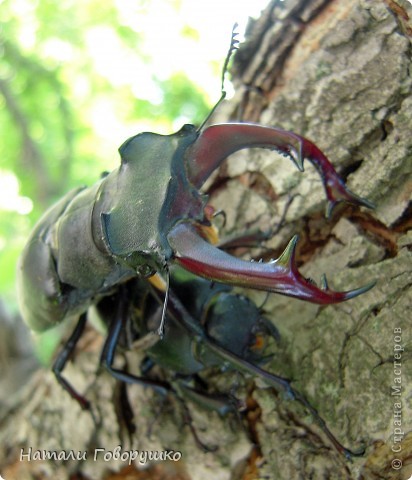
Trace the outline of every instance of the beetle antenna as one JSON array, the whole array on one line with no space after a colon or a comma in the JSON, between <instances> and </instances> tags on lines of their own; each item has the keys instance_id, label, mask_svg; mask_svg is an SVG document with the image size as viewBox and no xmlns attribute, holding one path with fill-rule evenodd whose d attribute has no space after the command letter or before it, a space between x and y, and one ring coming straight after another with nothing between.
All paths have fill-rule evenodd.
<instances>
[{"instance_id":1,"label":"beetle antenna","mask_svg":"<svg viewBox=\"0 0 412 480\"><path fill-rule=\"evenodd\" d=\"M161 340L163 338L164 334L164 329L165 319L167 311L167 308L169 295L170 275L169 270L166 266L166 284L164 301L162 311L161 319L160 324L158 330L158 334Z\"/></svg>"},{"instance_id":2,"label":"beetle antenna","mask_svg":"<svg viewBox=\"0 0 412 480\"><path fill-rule=\"evenodd\" d=\"M261 314L263 311L263 309L269 298L269 291L268 293L267 291L264 299L260 306L259 305L258 309Z\"/></svg>"},{"instance_id":3,"label":"beetle antenna","mask_svg":"<svg viewBox=\"0 0 412 480\"><path fill-rule=\"evenodd\" d=\"M230 46L225 59L222 70L221 79L221 95L219 99L213 107L207 116L198 129L198 132L200 132L222 102L225 98L227 93L224 86L226 75L228 70L228 66L231 58L235 50L239 49L239 41L236 37L240 34L237 30L238 25L239 24L235 23L232 28Z\"/></svg>"},{"instance_id":4,"label":"beetle antenna","mask_svg":"<svg viewBox=\"0 0 412 480\"><path fill-rule=\"evenodd\" d=\"M233 54L239 47L239 41L236 37L240 34L237 30L239 24L235 23L232 28L230 46L225 59L222 70L221 81L221 89L222 95L214 108L222 101L222 96L223 98L226 96L226 92L224 88L224 84L230 60Z\"/></svg>"}]
</instances>

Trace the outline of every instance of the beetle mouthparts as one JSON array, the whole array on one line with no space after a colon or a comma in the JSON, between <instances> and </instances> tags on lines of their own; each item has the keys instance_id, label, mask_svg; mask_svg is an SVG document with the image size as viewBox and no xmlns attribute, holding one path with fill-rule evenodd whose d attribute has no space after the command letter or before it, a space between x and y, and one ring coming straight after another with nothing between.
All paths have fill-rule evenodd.
<instances>
[{"instance_id":1,"label":"beetle mouthparts","mask_svg":"<svg viewBox=\"0 0 412 480\"><path fill-rule=\"evenodd\" d=\"M329 289L326 278L323 277L321 289L317 287L314 282L306 279L299 273L295 261L295 252L298 235L293 237L284 251L279 258L267 263L249 262L232 256L208 243L197 234L193 226L181 222L171 230L168 236L168 241L174 252L176 262L185 269L199 276L212 280L232 285L268 291L298 298L318 304L330 304L344 301L366 292L373 287L374 283L350 291L338 292Z\"/></svg>"}]
</instances>

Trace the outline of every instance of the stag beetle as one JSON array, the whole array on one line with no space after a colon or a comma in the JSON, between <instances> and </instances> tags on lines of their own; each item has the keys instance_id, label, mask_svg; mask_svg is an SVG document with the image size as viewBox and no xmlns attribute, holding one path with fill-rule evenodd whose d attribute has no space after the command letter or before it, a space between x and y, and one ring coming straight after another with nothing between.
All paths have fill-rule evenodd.
<instances>
[{"instance_id":1,"label":"stag beetle","mask_svg":"<svg viewBox=\"0 0 412 480\"><path fill-rule=\"evenodd\" d=\"M173 292L178 283L172 278L173 287L168 287L172 265L209 281L278 293L320 304L330 304L345 301L369 290L374 283L350 291L338 292L331 290L324 277L320 289L312 280L304 278L297 269L295 259L296 235L278 259L265 263L252 263L232 256L213 244L216 239L212 221L214 210L207 202L208 198L200 189L211 173L219 167L227 156L241 149L255 147L273 149L289 157L302 172L305 157L315 166L321 177L328 201L329 214L336 203L343 201L360 206L372 207L370 203L349 191L327 158L315 144L297 134L272 127L246 123L227 123L205 127L206 120L200 128L185 124L176 134L162 135L149 132L141 133L125 141L119 150L121 165L92 186L71 191L45 213L35 227L19 259L17 276L19 302L24 319L33 330L43 331L60 323L68 317L79 317L77 327L53 367L57 379L84 408L89 408L89 403L70 386L61 373L84 328L87 310L115 292L125 292L123 286L134 279L147 285L156 284L156 278L164 278L165 290L161 320L157 330L160 337L158 348L168 344L168 337L163 338L165 317L171 316L187 334L201 340L201 344L217 357L243 371L262 376L270 384L284 389L307 406L316 417L316 412L299 394L291 389L289 382L266 372L252 363L251 359L231 350L233 330L220 326L222 333L209 335L187 309L185 296L180 297ZM141 381L138 377L113 369L112 363L117 340L126 320L116 315L110 326L101 360L116 377L127 382ZM223 81L228 62L236 43L233 32L231 44L224 66L222 78L222 96L215 108L225 96ZM241 316L236 314L237 329L248 331ZM127 299L118 299L126 312ZM334 444L343 451L343 447L328 433ZM158 390L162 387L155 382L151 385Z\"/></svg>"},{"instance_id":2,"label":"stag beetle","mask_svg":"<svg viewBox=\"0 0 412 480\"><path fill-rule=\"evenodd\" d=\"M207 451L214 450L200 440L191 422L191 416L183 400L188 399L207 409L216 411L222 416L237 410L236 400L230 395L210 394L196 375L209 367L222 367L247 373L260 377L269 385L285 391L289 398L297 400L307 408L338 451L349 457L360 453L347 450L334 436L316 410L301 393L293 389L289 381L260 367L271 358L265 355L266 348L271 338L278 342L280 337L277 328L263 316L261 310L247 297L234 293L232 288L225 284L210 282L173 265L170 273L170 296L166 314L164 336L162 340L153 334L162 321L162 308L165 285L155 281L157 287L138 278L131 280L123 285L112 295L101 300L96 307L103 322L111 328L103 348L101 360L106 369L117 378L129 383L136 383L150 387L162 395L173 394L181 401L185 411L185 418L199 447ZM112 367L117 345L131 349L145 345L146 361L141 371L147 373L147 364L160 366L174 375L167 381L154 379L147 376L138 377ZM65 360L70 355L66 351Z\"/></svg>"},{"instance_id":3,"label":"stag beetle","mask_svg":"<svg viewBox=\"0 0 412 480\"><path fill-rule=\"evenodd\" d=\"M240 149L250 147L272 148L292 156L299 169L303 171L303 159L307 158L320 171L329 203L329 212L337 202L344 200L352 204L370 206L369 202L358 197L349 191L323 153L310 141L290 132L254 124L230 123L211 126L199 133L193 125L186 125L178 132L172 135L141 133L126 141L120 148L121 166L92 187L71 191L46 212L35 227L20 258L18 268L18 290L22 314L29 326L40 332L61 323L66 317L80 314L118 285L136 276L148 278L157 272L167 274L170 264L176 264L197 275L213 281L279 293L319 304L337 303L354 297L368 290L371 285L345 292L333 292L326 284L321 289L300 274L294 262L294 254L297 238L293 238L280 258L268 263L252 263L236 258L217 248L207 241L211 217L207 204L207 196L198 191L204 182L228 155ZM155 178L147 173L154 172Z\"/></svg>"},{"instance_id":4,"label":"stag beetle","mask_svg":"<svg viewBox=\"0 0 412 480\"><path fill-rule=\"evenodd\" d=\"M263 317L260 309L249 299L242 295L233 293L232 288L225 284L209 282L178 267L172 267L170 279L170 288L177 299L183 299L185 311L178 313L174 304L175 300L171 300L166 317L164 338L146 350L147 356L155 363L163 368L172 370L182 375L193 375L206 367L222 365L221 358L207 348L200 348L202 341L182 326L182 322L186 322L189 315L195 320L195 324L201 337L206 336L216 342L223 348L251 363L259 363L262 359L261 351L266 343L265 339L271 337L278 340L280 335L273 324ZM140 281L143 285L137 295L140 314L136 316L134 321L138 339L155 331L159 327L161 320L161 308L162 290L147 289L147 283ZM135 292L139 291L139 287L135 287Z\"/></svg>"}]
</instances>

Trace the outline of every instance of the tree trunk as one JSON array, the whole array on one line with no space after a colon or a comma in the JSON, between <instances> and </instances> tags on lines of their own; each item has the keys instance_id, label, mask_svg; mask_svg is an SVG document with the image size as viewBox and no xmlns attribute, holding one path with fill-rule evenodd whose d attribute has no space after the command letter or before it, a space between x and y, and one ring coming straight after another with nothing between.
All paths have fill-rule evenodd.
<instances>
[{"instance_id":1,"label":"tree trunk","mask_svg":"<svg viewBox=\"0 0 412 480\"><path fill-rule=\"evenodd\" d=\"M231 373L216 373L211 380L220 389L231 385L247 407L240 419L233 415L222 418L189 402L194 427L203 442L218 449L207 454L200 450L188 428L183 428L183 410L175 399L162 400L153 392L136 385L128 386L129 399L135 415L136 433L128 436L116 406L123 394L115 380L95 372L102 340L91 328L83 337L73 361L64 374L93 403L98 425L66 394L47 371L37 371L23 388L10 397L0 419L0 473L5 480L41 478L232 479L407 479L412 475L411 342L411 190L412 152L411 5L405 0L289 0L270 4L259 19L250 25L246 43L239 49L232 67L236 96L219 111L219 121L252 121L294 131L318 144L345 179L351 191L375 203L375 210L340 207L329 220L324 219L325 203L319 176L306 162L304 175L277 154L266 150L244 151L231 158L208 187L213 204L226 210L226 233L252 225L266 229L283 221L276 236L265 244L272 258L278 255L295 232L300 235L297 257L301 273L317 280L325 272L336 290L352 289L376 279L377 285L367 293L345 303L326 308L271 294L263 308L280 331L281 339L266 369L293 380L293 386L306 396L338 439L350 450L366 447L365 454L349 461L335 449L304 407L269 388L262 382ZM181 461L161 461L148 468L143 452L173 451L182 453ZM52 452L83 457L64 461L34 460L35 455ZM141 354L127 353L127 365L138 366ZM140 451L140 461L128 466L129 451ZM249 292L259 305L266 296ZM124 461L114 459L119 445ZM255 254L266 258L266 249Z\"/></svg>"}]
</instances>

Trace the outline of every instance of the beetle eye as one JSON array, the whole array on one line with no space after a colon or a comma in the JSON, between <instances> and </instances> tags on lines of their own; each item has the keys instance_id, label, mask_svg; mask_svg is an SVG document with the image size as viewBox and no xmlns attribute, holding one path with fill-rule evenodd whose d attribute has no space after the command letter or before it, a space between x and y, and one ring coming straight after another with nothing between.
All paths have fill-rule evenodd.
<instances>
[{"instance_id":1,"label":"beetle eye","mask_svg":"<svg viewBox=\"0 0 412 480\"><path fill-rule=\"evenodd\" d=\"M259 354L263 352L267 345L267 336L265 335L261 332L259 332L251 338L251 343L249 347L250 350L254 353Z\"/></svg>"}]
</instances>

